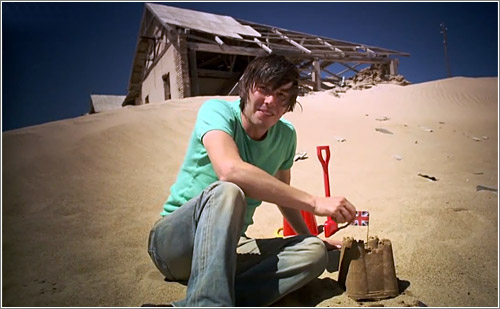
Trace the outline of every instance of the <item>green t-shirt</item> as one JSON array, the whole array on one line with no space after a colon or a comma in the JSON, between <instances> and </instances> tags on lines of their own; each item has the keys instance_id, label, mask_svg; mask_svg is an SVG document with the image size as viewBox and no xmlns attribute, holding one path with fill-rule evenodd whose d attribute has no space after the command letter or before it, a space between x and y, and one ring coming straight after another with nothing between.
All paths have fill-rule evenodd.
<instances>
[{"instance_id":1,"label":"green t-shirt","mask_svg":"<svg viewBox=\"0 0 500 309\"><path fill-rule=\"evenodd\" d=\"M246 133L242 125L239 105L240 99L230 102L220 99L213 99L205 102L200 108L184 161L175 182L170 189L170 195L163 207L162 216L170 214L189 200L197 196L208 186L212 183L219 180L214 170L202 141L203 135L212 130L221 130L231 135L237 146L242 160L260 168L272 176L279 170L290 169L293 165L296 148L296 133L292 124L282 118L274 126L270 128L264 140L256 141L250 138ZM263 202L247 197L247 209L244 222L243 234L253 222L252 218L256 208Z\"/></svg>"}]
</instances>

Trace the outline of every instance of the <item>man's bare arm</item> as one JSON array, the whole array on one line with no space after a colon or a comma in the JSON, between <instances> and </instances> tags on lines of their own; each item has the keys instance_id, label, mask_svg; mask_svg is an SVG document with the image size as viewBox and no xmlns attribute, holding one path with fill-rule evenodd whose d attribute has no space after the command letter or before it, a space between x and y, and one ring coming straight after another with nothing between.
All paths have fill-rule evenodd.
<instances>
[{"instance_id":1,"label":"man's bare arm","mask_svg":"<svg viewBox=\"0 0 500 309\"><path fill-rule=\"evenodd\" d=\"M315 196L286 184L256 167L243 161L240 156L236 144L230 135L225 132L218 130L213 130L205 134L202 140L215 171L220 180L235 183L244 191L247 196L260 200L295 209L304 210L311 212L319 216L329 216L335 218L338 223L351 221L355 215L355 209L353 205L343 197L336 197L328 198Z\"/></svg>"},{"instance_id":2,"label":"man's bare arm","mask_svg":"<svg viewBox=\"0 0 500 309\"><path fill-rule=\"evenodd\" d=\"M299 210L279 205L277 205L280 211L287 220L288 222L293 228L297 234L311 234ZM285 184L290 185L291 177L291 170L290 169L286 170L279 170L275 175L276 178Z\"/></svg>"}]
</instances>

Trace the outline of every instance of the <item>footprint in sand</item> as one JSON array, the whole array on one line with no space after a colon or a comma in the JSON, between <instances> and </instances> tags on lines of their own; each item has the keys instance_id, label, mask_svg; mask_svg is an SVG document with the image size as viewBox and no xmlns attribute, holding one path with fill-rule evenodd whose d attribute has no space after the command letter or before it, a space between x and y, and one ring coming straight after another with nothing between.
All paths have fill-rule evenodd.
<instances>
[{"instance_id":1,"label":"footprint in sand","mask_svg":"<svg viewBox=\"0 0 500 309\"><path fill-rule=\"evenodd\" d=\"M40 287L39 294L55 295L53 294L58 293L59 293L63 291L64 290L64 286L59 285L55 282L50 282L46 280L40 279L35 279L32 281ZM23 287L28 287L28 284L23 284Z\"/></svg>"}]
</instances>

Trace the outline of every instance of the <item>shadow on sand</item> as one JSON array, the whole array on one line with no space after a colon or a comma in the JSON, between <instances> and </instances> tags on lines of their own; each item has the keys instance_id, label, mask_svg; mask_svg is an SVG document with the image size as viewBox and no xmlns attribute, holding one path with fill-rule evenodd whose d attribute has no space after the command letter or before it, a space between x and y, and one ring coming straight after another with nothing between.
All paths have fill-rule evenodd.
<instances>
[{"instance_id":1,"label":"shadow on sand","mask_svg":"<svg viewBox=\"0 0 500 309\"><path fill-rule=\"evenodd\" d=\"M330 278L317 278L312 281L301 288L289 294L280 300L271 305L273 307L315 307L324 300L340 295L345 292L336 281Z\"/></svg>"}]
</instances>

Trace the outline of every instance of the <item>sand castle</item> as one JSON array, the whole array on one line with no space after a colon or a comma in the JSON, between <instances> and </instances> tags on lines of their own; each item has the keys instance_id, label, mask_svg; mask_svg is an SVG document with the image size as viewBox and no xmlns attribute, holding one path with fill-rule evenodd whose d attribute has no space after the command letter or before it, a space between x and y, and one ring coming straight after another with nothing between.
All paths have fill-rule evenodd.
<instances>
[{"instance_id":1,"label":"sand castle","mask_svg":"<svg viewBox=\"0 0 500 309\"><path fill-rule=\"evenodd\" d=\"M379 240L377 236L369 238L366 245L362 240L357 241L350 237L344 237L340 260L338 282L343 286L346 291L348 296L356 300L373 300L394 297L399 295L398 283L396 275L391 242L387 239Z\"/></svg>"}]
</instances>

